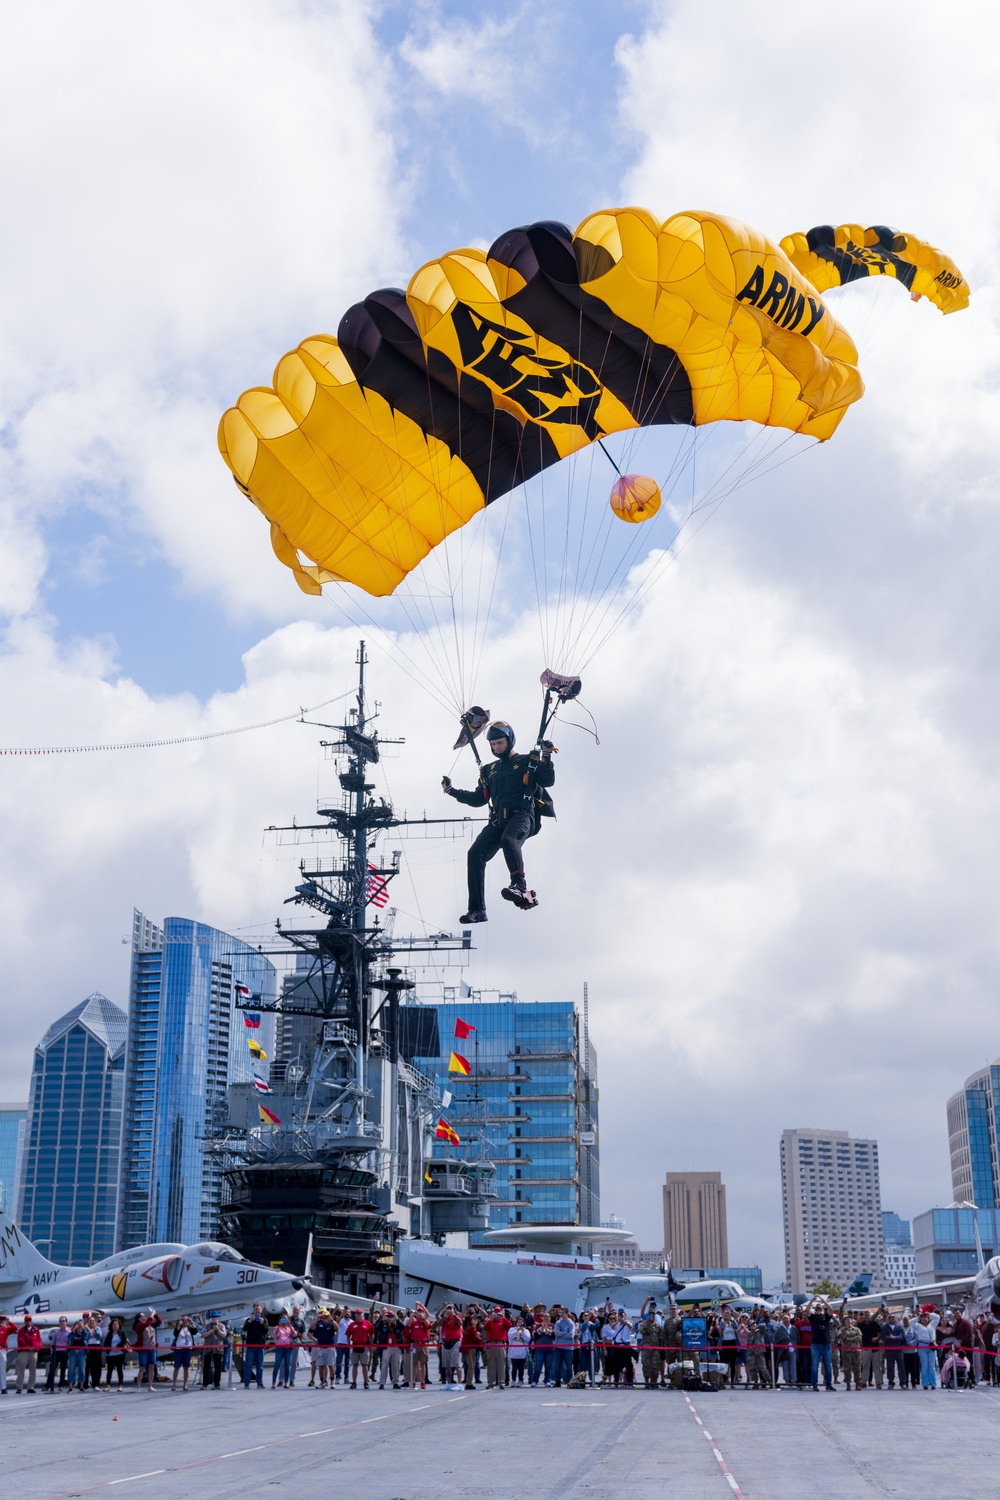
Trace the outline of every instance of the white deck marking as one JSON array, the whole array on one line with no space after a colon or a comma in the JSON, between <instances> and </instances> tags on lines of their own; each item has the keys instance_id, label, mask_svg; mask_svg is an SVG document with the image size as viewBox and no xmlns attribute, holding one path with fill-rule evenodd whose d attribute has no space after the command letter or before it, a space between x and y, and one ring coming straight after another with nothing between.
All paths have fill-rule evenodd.
<instances>
[{"instance_id":1,"label":"white deck marking","mask_svg":"<svg viewBox=\"0 0 1000 1500\"><path fill-rule=\"evenodd\" d=\"M710 1446L713 1454L731 1490L738 1500L745 1500L745 1496L737 1483L722 1454L690 1399L685 1392L685 1401L690 1411Z\"/></svg>"}]
</instances>

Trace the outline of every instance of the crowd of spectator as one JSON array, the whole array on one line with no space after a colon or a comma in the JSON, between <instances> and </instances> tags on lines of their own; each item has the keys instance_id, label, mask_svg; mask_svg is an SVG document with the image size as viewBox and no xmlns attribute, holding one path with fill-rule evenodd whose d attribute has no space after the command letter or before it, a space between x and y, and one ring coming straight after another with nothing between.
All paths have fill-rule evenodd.
<instances>
[{"instance_id":1,"label":"crowd of spectator","mask_svg":"<svg viewBox=\"0 0 1000 1500\"><path fill-rule=\"evenodd\" d=\"M8 1394L8 1362L13 1357L16 1394L36 1392L42 1351L49 1355L42 1390L52 1394L123 1388L127 1366L138 1387L219 1390L225 1373L247 1388L264 1388L268 1368L271 1390L290 1390L298 1384L327 1389L425 1389L431 1380L468 1391L595 1384L652 1388L820 1388L833 1392L841 1380L847 1390L970 1388L981 1382L1000 1385L1000 1325L987 1315L943 1314L930 1307L900 1314L883 1307L858 1313L818 1297L800 1306L741 1309L658 1308L651 1298L634 1321L612 1303L577 1314L561 1306L525 1306L509 1313L499 1306L448 1304L433 1316L421 1305L411 1308L343 1306L320 1307L307 1324L299 1308L270 1320L260 1304L235 1327L214 1311L197 1321L184 1315L168 1328L153 1308L130 1321L94 1314L72 1321L64 1316L44 1335L29 1315L17 1326L0 1317L0 1394Z\"/></svg>"}]
</instances>

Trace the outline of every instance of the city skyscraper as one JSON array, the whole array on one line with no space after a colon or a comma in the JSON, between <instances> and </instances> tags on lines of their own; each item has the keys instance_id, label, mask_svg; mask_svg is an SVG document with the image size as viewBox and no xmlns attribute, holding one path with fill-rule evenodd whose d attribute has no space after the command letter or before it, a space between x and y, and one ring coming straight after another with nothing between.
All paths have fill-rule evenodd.
<instances>
[{"instance_id":1,"label":"city skyscraper","mask_svg":"<svg viewBox=\"0 0 1000 1500\"><path fill-rule=\"evenodd\" d=\"M18 1215L18 1190L23 1159L23 1152L26 1130L27 1104L13 1103L0 1103L0 1212L4 1212L16 1219Z\"/></svg>"},{"instance_id":2,"label":"city skyscraper","mask_svg":"<svg viewBox=\"0 0 1000 1500\"><path fill-rule=\"evenodd\" d=\"M1000 1208L1000 1168L997 1143L997 1112L1000 1101L1000 1058L967 1077L963 1088L948 1100L947 1110L953 1198L957 1204L971 1203L981 1208Z\"/></svg>"},{"instance_id":3,"label":"city skyscraper","mask_svg":"<svg viewBox=\"0 0 1000 1500\"><path fill-rule=\"evenodd\" d=\"M667 1254L672 1254L672 1265L687 1267L721 1267L728 1265L728 1244L726 1202L726 1191L719 1172L668 1172L663 1192L664 1247Z\"/></svg>"},{"instance_id":4,"label":"city skyscraper","mask_svg":"<svg viewBox=\"0 0 1000 1500\"><path fill-rule=\"evenodd\" d=\"M117 1248L158 1241L193 1243L216 1237L223 1192L223 1159L205 1151L205 1140L218 1134L228 1118L229 1084L252 1081L254 1068L241 1015L235 1007L236 985L271 999L275 991L275 972L270 962L249 945L223 932L189 919L169 918L161 928L136 911L134 921L117 1240ZM274 1018L265 1018L257 1035L270 1054ZM257 1066L266 1079L267 1064Z\"/></svg>"},{"instance_id":5,"label":"city skyscraper","mask_svg":"<svg viewBox=\"0 0 1000 1500\"><path fill-rule=\"evenodd\" d=\"M485 1000L474 994L464 1000L407 1007L401 1012L406 1058L455 1097L445 1113L467 1149L477 1131L483 1131L488 1155L496 1165L497 1198L490 1203L489 1228L552 1223L600 1225L600 1199L596 1054L585 1035L573 1002L518 1002L514 996ZM448 1075L449 1059L453 1049L469 1061L470 1076ZM467 1040L454 1040L456 1018L475 1028ZM441 1143L434 1146L434 1157L457 1157L459 1150Z\"/></svg>"},{"instance_id":6,"label":"city skyscraper","mask_svg":"<svg viewBox=\"0 0 1000 1500\"><path fill-rule=\"evenodd\" d=\"M50 1027L35 1050L30 1088L20 1204L20 1227L49 1259L84 1267L113 1253L127 1018L124 1011L97 992L66 1013Z\"/></svg>"},{"instance_id":7,"label":"city skyscraper","mask_svg":"<svg viewBox=\"0 0 1000 1500\"><path fill-rule=\"evenodd\" d=\"M893 1211L883 1210L881 1217L884 1243L887 1249L891 1245L897 1245L902 1248L912 1248L912 1233L910 1220L903 1219Z\"/></svg>"},{"instance_id":8,"label":"city skyscraper","mask_svg":"<svg viewBox=\"0 0 1000 1500\"><path fill-rule=\"evenodd\" d=\"M881 1217L882 1221L884 1252L883 1262L885 1279L890 1286L896 1288L912 1285L916 1274L915 1254L910 1220L902 1219L896 1212L883 1210Z\"/></svg>"},{"instance_id":9,"label":"city skyscraper","mask_svg":"<svg viewBox=\"0 0 1000 1500\"><path fill-rule=\"evenodd\" d=\"M880 1282L883 1275L883 1244L877 1143L873 1140L852 1138L844 1131L799 1128L783 1130L780 1148L787 1291L804 1293L825 1277L846 1288L857 1275L870 1272Z\"/></svg>"}]
</instances>

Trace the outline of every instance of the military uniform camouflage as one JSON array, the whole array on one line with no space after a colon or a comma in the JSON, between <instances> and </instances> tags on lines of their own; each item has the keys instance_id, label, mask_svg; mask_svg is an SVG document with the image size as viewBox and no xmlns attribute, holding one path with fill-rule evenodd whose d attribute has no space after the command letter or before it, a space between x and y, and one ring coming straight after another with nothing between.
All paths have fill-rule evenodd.
<instances>
[{"instance_id":1,"label":"military uniform camouflage","mask_svg":"<svg viewBox=\"0 0 1000 1500\"><path fill-rule=\"evenodd\" d=\"M640 1325L641 1357L641 1364L644 1383L647 1387L654 1387L659 1383L663 1351L660 1347L663 1343L663 1329L655 1315L651 1315Z\"/></svg>"},{"instance_id":2,"label":"military uniform camouflage","mask_svg":"<svg viewBox=\"0 0 1000 1500\"><path fill-rule=\"evenodd\" d=\"M664 1319L662 1327L662 1342L666 1349L667 1364L687 1359L693 1363L695 1376L701 1378L700 1357L697 1350L684 1350L682 1346L682 1319L678 1316L669 1316Z\"/></svg>"},{"instance_id":3,"label":"military uniform camouflage","mask_svg":"<svg viewBox=\"0 0 1000 1500\"><path fill-rule=\"evenodd\" d=\"M765 1387L771 1385L770 1362L770 1350L767 1343L765 1329L761 1324L750 1326L747 1353L747 1385L758 1384Z\"/></svg>"},{"instance_id":4,"label":"military uniform camouflage","mask_svg":"<svg viewBox=\"0 0 1000 1500\"><path fill-rule=\"evenodd\" d=\"M852 1375L856 1390L861 1390L862 1339L861 1331L856 1322L842 1320L840 1327L841 1363L844 1375L846 1388L850 1390Z\"/></svg>"}]
</instances>

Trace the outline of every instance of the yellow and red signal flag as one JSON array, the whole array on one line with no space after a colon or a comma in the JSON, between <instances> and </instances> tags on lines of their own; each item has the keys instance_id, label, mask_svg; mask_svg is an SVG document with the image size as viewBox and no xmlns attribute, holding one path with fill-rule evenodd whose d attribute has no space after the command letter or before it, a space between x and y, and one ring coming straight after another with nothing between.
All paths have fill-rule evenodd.
<instances>
[{"instance_id":1,"label":"yellow and red signal flag","mask_svg":"<svg viewBox=\"0 0 1000 1500\"><path fill-rule=\"evenodd\" d=\"M457 1133L448 1123L443 1117L439 1117L435 1133L437 1139L446 1141L450 1144L456 1146L460 1144L460 1138Z\"/></svg>"},{"instance_id":2,"label":"yellow and red signal flag","mask_svg":"<svg viewBox=\"0 0 1000 1500\"><path fill-rule=\"evenodd\" d=\"M273 1111L261 1104L257 1104L261 1123L268 1123L276 1126L282 1124L279 1116Z\"/></svg>"},{"instance_id":3,"label":"yellow and red signal flag","mask_svg":"<svg viewBox=\"0 0 1000 1500\"><path fill-rule=\"evenodd\" d=\"M449 1070L449 1074L457 1073L467 1077L471 1073L471 1068L469 1061L462 1055L452 1050L450 1055Z\"/></svg>"},{"instance_id":4,"label":"yellow and red signal flag","mask_svg":"<svg viewBox=\"0 0 1000 1500\"><path fill-rule=\"evenodd\" d=\"M456 1039L466 1039L476 1030L475 1026L457 1017L455 1023L454 1035Z\"/></svg>"}]
</instances>

